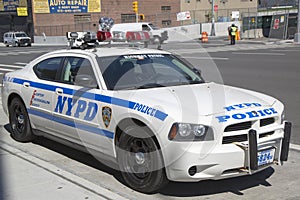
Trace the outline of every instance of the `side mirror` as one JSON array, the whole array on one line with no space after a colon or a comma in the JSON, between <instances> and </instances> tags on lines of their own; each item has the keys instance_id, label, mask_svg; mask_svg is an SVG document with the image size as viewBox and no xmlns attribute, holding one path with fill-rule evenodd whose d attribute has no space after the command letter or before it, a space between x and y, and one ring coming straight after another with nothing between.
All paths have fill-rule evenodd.
<instances>
[{"instance_id":1,"label":"side mirror","mask_svg":"<svg viewBox=\"0 0 300 200\"><path fill-rule=\"evenodd\" d=\"M98 88L98 86L95 79L91 76L86 74L82 75L77 75L75 79L75 85L77 85L87 88Z\"/></svg>"},{"instance_id":2,"label":"side mirror","mask_svg":"<svg viewBox=\"0 0 300 200\"><path fill-rule=\"evenodd\" d=\"M195 68L191 69L198 75L201 77L202 77L202 73L200 69Z\"/></svg>"}]
</instances>

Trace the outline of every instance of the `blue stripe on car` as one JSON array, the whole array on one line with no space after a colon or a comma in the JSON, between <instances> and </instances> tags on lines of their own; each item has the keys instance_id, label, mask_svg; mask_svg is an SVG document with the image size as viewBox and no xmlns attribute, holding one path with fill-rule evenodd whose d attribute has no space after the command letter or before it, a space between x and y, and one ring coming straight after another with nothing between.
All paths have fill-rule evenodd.
<instances>
[{"instance_id":1,"label":"blue stripe on car","mask_svg":"<svg viewBox=\"0 0 300 200\"><path fill-rule=\"evenodd\" d=\"M109 131L97 128L79 123L80 122L75 122L71 120L64 119L59 117L53 116L49 114L32 109L28 109L28 113L34 115L50 120L61 124L75 128L93 133L107 137L112 139L114 137L114 133Z\"/></svg>"},{"instance_id":2,"label":"blue stripe on car","mask_svg":"<svg viewBox=\"0 0 300 200\"><path fill-rule=\"evenodd\" d=\"M19 84L23 84L24 82L28 82L32 87L46 90L50 91L54 91L58 88L59 88L63 89L63 93L69 95L75 95L78 91L78 94L82 97L87 99L94 100L119 106L131 109L135 108L134 107L137 103L135 102L122 99L108 96L104 95L96 94L84 91L84 92L67 88L59 87L52 85L40 83L22 79L14 78L12 82L15 83ZM156 118L162 121L164 121L168 115L169 114L164 113L164 112L157 110L157 111L154 116Z\"/></svg>"}]
</instances>

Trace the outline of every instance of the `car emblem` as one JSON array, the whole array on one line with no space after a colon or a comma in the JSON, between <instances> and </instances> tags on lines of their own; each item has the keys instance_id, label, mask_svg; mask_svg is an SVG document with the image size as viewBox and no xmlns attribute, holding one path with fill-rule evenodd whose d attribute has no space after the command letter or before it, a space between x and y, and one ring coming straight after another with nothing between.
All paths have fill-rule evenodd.
<instances>
[{"instance_id":1,"label":"car emblem","mask_svg":"<svg viewBox=\"0 0 300 200\"><path fill-rule=\"evenodd\" d=\"M102 118L105 126L107 129L109 125L111 120L112 113L112 109L109 107L106 106L102 107Z\"/></svg>"}]
</instances>

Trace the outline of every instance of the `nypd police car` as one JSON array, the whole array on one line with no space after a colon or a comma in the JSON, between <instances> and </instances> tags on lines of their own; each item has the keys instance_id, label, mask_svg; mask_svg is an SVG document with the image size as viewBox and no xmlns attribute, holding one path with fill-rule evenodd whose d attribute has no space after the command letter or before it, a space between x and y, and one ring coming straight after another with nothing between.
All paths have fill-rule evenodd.
<instances>
[{"instance_id":1,"label":"nypd police car","mask_svg":"<svg viewBox=\"0 0 300 200\"><path fill-rule=\"evenodd\" d=\"M117 163L126 184L135 190L147 193L156 191L166 185L168 181L194 182L209 179L220 179L256 173L275 164L281 165L288 157L291 123L284 120L284 105L275 98L257 92L210 82L204 82L200 72L185 60L165 51L134 48L111 47L85 50L59 50L44 55L34 60L20 70L8 73L4 76L2 94L3 108L9 119L13 138L21 143L31 141L37 136L44 136L78 148L83 147L92 154L100 158L107 158Z\"/></svg>"}]
</instances>

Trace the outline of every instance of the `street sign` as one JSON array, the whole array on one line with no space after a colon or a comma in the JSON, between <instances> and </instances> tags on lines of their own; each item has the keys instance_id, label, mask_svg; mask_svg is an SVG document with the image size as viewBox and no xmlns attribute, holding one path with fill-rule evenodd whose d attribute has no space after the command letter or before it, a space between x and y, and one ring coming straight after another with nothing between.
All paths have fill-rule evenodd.
<instances>
[{"instance_id":1,"label":"street sign","mask_svg":"<svg viewBox=\"0 0 300 200\"><path fill-rule=\"evenodd\" d=\"M190 20L191 19L190 12L191 11L184 11L186 12L181 12L177 13L177 21Z\"/></svg>"},{"instance_id":2,"label":"street sign","mask_svg":"<svg viewBox=\"0 0 300 200\"><path fill-rule=\"evenodd\" d=\"M274 22L273 29L279 29L279 25L280 23L279 19L275 19Z\"/></svg>"},{"instance_id":3,"label":"street sign","mask_svg":"<svg viewBox=\"0 0 300 200\"><path fill-rule=\"evenodd\" d=\"M218 5L214 5L214 11L217 12L218 10Z\"/></svg>"}]
</instances>

